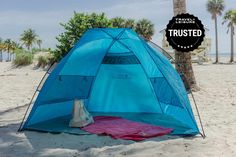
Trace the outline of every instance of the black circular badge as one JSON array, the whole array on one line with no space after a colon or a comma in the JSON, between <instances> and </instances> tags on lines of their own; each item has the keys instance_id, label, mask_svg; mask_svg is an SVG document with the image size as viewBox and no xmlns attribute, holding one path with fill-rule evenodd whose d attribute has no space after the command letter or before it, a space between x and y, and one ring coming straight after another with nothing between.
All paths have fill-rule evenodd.
<instances>
[{"instance_id":1,"label":"black circular badge","mask_svg":"<svg viewBox=\"0 0 236 157\"><path fill-rule=\"evenodd\" d=\"M204 26L198 18L192 15L188 14L179 14L171 19L168 24L166 30L166 34L167 40L172 47L178 51L184 52L188 52L198 48L198 46L200 46L204 38L205 34Z\"/></svg>"}]
</instances>

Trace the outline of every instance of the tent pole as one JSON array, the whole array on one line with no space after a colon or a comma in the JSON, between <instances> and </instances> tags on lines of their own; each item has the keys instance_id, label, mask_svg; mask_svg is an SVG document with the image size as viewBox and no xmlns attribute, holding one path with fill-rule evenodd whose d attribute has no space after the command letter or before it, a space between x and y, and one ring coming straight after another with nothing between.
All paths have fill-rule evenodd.
<instances>
[{"instance_id":1,"label":"tent pole","mask_svg":"<svg viewBox=\"0 0 236 157\"><path fill-rule=\"evenodd\" d=\"M204 129L201 118L198 107L196 103L195 98L193 94L191 89L190 88L190 92L193 99L196 110L198 115L200 124L202 129L202 134L200 135L204 138L203 139L206 137Z\"/></svg>"},{"instance_id":2,"label":"tent pole","mask_svg":"<svg viewBox=\"0 0 236 157\"><path fill-rule=\"evenodd\" d=\"M202 133L200 133L203 139L206 137L204 129L201 118L199 110L195 100L195 98L191 89L191 87L189 90L191 95L196 109L199 119L200 125L201 125ZM187 80L185 75L183 74L181 74L184 78L186 81L186 82L188 85L189 87L189 83L188 80Z\"/></svg>"},{"instance_id":3,"label":"tent pole","mask_svg":"<svg viewBox=\"0 0 236 157\"><path fill-rule=\"evenodd\" d=\"M17 131L19 132L22 131L22 127L27 114L34 98L37 92L39 92L39 88L47 74L49 74L49 71L55 63L54 61L49 67L43 76L38 85L33 95L27 108L24 115L20 125Z\"/></svg>"},{"instance_id":4,"label":"tent pole","mask_svg":"<svg viewBox=\"0 0 236 157\"><path fill-rule=\"evenodd\" d=\"M168 52L158 45L152 41L151 40L149 41L144 38L140 37L147 42L149 42L157 47L162 51L163 51L162 54L163 52L165 56L165 53L168 57L166 58L173 60L170 62L175 62L175 60Z\"/></svg>"}]
</instances>

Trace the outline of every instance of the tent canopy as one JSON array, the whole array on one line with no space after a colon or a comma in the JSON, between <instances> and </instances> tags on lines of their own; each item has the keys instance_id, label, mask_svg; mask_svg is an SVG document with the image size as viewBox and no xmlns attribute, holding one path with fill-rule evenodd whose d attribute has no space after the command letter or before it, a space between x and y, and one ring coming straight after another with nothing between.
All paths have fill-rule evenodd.
<instances>
[{"instance_id":1,"label":"tent canopy","mask_svg":"<svg viewBox=\"0 0 236 157\"><path fill-rule=\"evenodd\" d=\"M171 134L177 134L194 135L200 133L196 123L185 88L179 75L165 56L149 45L135 33L132 29L124 28L97 28L93 29L89 29L55 68L44 83L28 117L22 129L55 132L65 132L78 134L85 133L80 130L68 126L73 106L74 99L81 99L85 100L85 105L88 111L93 115L100 115L119 116L131 120L171 128L175 131Z\"/></svg>"}]
</instances>

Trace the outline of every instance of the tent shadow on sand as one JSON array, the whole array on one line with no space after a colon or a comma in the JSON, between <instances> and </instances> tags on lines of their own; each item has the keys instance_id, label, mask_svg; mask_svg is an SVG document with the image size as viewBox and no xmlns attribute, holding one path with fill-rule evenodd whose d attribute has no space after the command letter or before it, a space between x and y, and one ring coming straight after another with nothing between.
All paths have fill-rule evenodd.
<instances>
[{"instance_id":1,"label":"tent shadow on sand","mask_svg":"<svg viewBox=\"0 0 236 157\"><path fill-rule=\"evenodd\" d=\"M54 149L69 149L72 151L80 152L81 153L90 149L97 148L110 147L111 149L115 146L127 146L136 143L154 142L158 142L180 138L179 136L167 135L161 137L151 138L138 142L127 140L119 140L113 139L108 136L86 135L75 135L63 133L56 134L39 132L26 131L17 133L16 131L19 124L11 124L1 127L0 133L5 135L1 137L1 143L9 143L0 147L1 152L8 154L15 153L19 153L23 150L24 154L33 154L40 157L45 150ZM197 136L193 137L184 137L187 139L197 138Z\"/></svg>"},{"instance_id":2,"label":"tent shadow on sand","mask_svg":"<svg viewBox=\"0 0 236 157\"><path fill-rule=\"evenodd\" d=\"M4 124L0 126L0 155L4 156L15 156L16 154L19 156L43 156L46 151L51 150L56 151L59 149L61 149L60 153L66 153L64 154L58 154L62 156L69 152L63 150L69 150L76 153L81 153L86 152L86 154L90 153L91 148L92 149L108 147L107 151L121 151L127 154L127 152L123 150L127 146L137 143L141 143L156 142L156 143L180 138L179 136L167 135L159 137L147 139L143 141L137 142L132 141L128 140L115 140L108 136L86 135L76 135L63 133L57 134L48 133L31 131L17 132L17 130L19 127L19 123L10 122L5 118L13 115L17 115L17 112L22 112L26 105L11 109L10 109L0 113L0 115L2 118L1 123ZM198 138L196 135L191 137L187 137L183 138L192 140L194 138ZM142 149L142 151L145 149L149 149L153 146L150 145L150 147ZM17 121L19 122L19 118Z\"/></svg>"}]
</instances>

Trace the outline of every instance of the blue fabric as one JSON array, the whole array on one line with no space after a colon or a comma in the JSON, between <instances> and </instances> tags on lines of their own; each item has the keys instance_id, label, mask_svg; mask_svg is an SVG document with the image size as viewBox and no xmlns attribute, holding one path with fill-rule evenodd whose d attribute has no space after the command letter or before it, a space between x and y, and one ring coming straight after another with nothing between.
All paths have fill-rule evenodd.
<instances>
[{"instance_id":1,"label":"blue fabric","mask_svg":"<svg viewBox=\"0 0 236 157\"><path fill-rule=\"evenodd\" d=\"M95 112L131 112L157 113L161 113L160 105L156 98L155 94L152 90L150 81L148 80L146 75L140 64L120 65L112 65L106 64L101 66L93 86L88 106L87 107L88 111Z\"/></svg>"},{"instance_id":2,"label":"blue fabric","mask_svg":"<svg viewBox=\"0 0 236 157\"><path fill-rule=\"evenodd\" d=\"M33 117L32 117L28 123L28 125L34 124L42 122L55 118L67 115L71 113L73 108L73 101L64 101L62 102L50 104L46 104L38 106L35 112Z\"/></svg>"},{"instance_id":3,"label":"blue fabric","mask_svg":"<svg viewBox=\"0 0 236 157\"><path fill-rule=\"evenodd\" d=\"M69 121L62 117L70 117L73 106L74 99L86 99L85 105L89 112L96 113L102 113L106 115L113 115L115 113L125 118L161 126L170 127L174 129L174 134L186 134L195 135L199 132L184 85L179 75L165 56L151 47L132 30L124 28L115 29L109 28L98 28L94 29L89 29L76 44L72 50L64 57L48 77L43 86L22 129L29 129L45 131L64 132L68 132L72 133L77 131L67 128L65 122ZM61 125L59 124L53 129L47 126L54 122L60 123L61 119Z\"/></svg>"},{"instance_id":4,"label":"blue fabric","mask_svg":"<svg viewBox=\"0 0 236 157\"><path fill-rule=\"evenodd\" d=\"M90 88L91 88L94 77L90 76L82 76L74 75L76 76L68 75L58 75L57 77L51 85L52 88L49 88L45 93L45 97L42 98L40 104L55 103L53 102L67 101L72 100L75 98L81 99L85 99L89 96Z\"/></svg>"},{"instance_id":5,"label":"blue fabric","mask_svg":"<svg viewBox=\"0 0 236 157\"><path fill-rule=\"evenodd\" d=\"M118 42L117 41L115 42L114 43L108 51L108 53L125 53L130 52L130 50L122 45Z\"/></svg>"},{"instance_id":6,"label":"blue fabric","mask_svg":"<svg viewBox=\"0 0 236 157\"><path fill-rule=\"evenodd\" d=\"M104 57L107 51L113 40L111 39L103 39L99 40L95 40L95 41L84 44L76 49L68 60L67 62L62 69L60 73L60 75L70 75L91 76L95 76L100 64Z\"/></svg>"}]
</instances>

